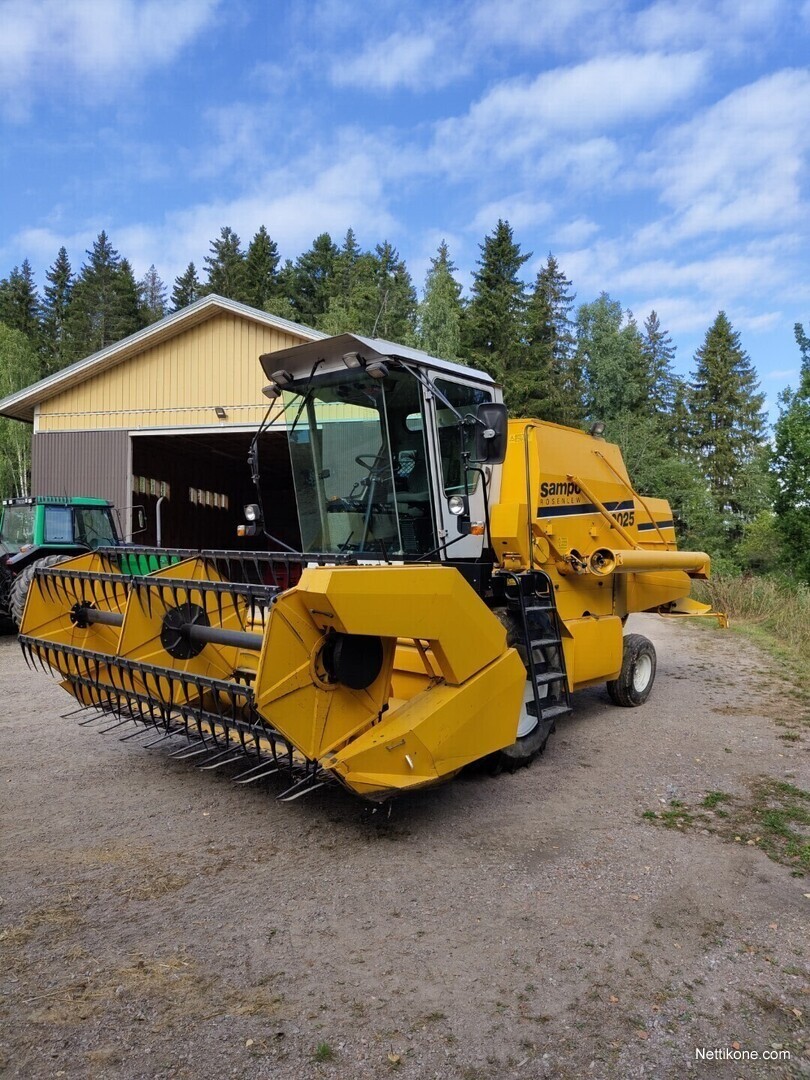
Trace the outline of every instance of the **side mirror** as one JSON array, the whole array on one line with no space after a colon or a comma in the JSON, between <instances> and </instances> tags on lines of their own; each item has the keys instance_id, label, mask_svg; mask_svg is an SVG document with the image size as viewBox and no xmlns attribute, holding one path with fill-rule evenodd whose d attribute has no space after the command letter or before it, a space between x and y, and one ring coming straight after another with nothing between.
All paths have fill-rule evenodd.
<instances>
[{"instance_id":1,"label":"side mirror","mask_svg":"<svg viewBox=\"0 0 810 1080\"><path fill-rule=\"evenodd\" d=\"M134 506L133 510L135 521L134 521L132 530L133 534L140 533L146 530L146 516L144 506Z\"/></svg>"},{"instance_id":2,"label":"side mirror","mask_svg":"<svg viewBox=\"0 0 810 1080\"><path fill-rule=\"evenodd\" d=\"M477 463L494 465L503 463L506 455L508 414L505 404L490 402L483 402L478 407L476 415L475 436L475 459Z\"/></svg>"}]
</instances>

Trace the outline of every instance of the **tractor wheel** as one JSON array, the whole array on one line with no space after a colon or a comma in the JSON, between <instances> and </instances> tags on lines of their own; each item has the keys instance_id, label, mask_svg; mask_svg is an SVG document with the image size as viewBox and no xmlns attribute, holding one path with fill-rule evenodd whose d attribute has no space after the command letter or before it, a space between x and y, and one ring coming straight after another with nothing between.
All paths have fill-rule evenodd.
<instances>
[{"instance_id":1,"label":"tractor wheel","mask_svg":"<svg viewBox=\"0 0 810 1080\"><path fill-rule=\"evenodd\" d=\"M11 616L18 629L21 624L29 589L37 568L54 566L67 560L71 556L57 555L50 555L35 561L27 566L15 579L11 589L10 598L10 608Z\"/></svg>"},{"instance_id":2,"label":"tractor wheel","mask_svg":"<svg viewBox=\"0 0 810 1080\"><path fill-rule=\"evenodd\" d=\"M624 638L623 656L621 672L616 680L607 682L607 690L612 701L619 706L628 707L640 706L647 700L654 682L656 671L656 653L652 642L642 635L630 634Z\"/></svg>"},{"instance_id":3,"label":"tractor wheel","mask_svg":"<svg viewBox=\"0 0 810 1080\"><path fill-rule=\"evenodd\" d=\"M543 752L553 729L549 729L530 714L523 717L520 727L524 729L512 745L490 755L485 760L490 775L497 775L504 771L513 772L517 769L528 765ZM528 659L522 629L519 622L512 612L504 609L496 609L495 613L507 630L507 645L515 648L528 671ZM527 679L524 699L534 702L531 686Z\"/></svg>"}]
</instances>

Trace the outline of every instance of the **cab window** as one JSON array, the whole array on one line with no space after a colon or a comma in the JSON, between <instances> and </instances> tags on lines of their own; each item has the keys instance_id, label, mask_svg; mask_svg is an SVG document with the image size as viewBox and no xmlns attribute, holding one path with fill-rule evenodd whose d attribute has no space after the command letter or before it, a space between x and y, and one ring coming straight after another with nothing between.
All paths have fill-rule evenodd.
<instances>
[{"instance_id":1,"label":"cab window","mask_svg":"<svg viewBox=\"0 0 810 1080\"><path fill-rule=\"evenodd\" d=\"M100 546L111 546L116 544L116 536L108 510L101 507L75 509L75 529L77 541L93 548Z\"/></svg>"},{"instance_id":2,"label":"cab window","mask_svg":"<svg viewBox=\"0 0 810 1080\"><path fill-rule=\"evenodd\" d=\"M44 513L44 543L73 543L73 528L72 511L70 507L63 507L46 507Z\"/></svg>"},{"instance_id":3,"label":"cab window","mask_svg":"<svg viewBox=\"0 0 810 1080\"><path fill-rule=\"evenodd\" d=\"M465 493L465 480L462 453L468 451L472 460L474 453L474 424L461 424L457 416L438 396L435 400L443 484L446 495ZM484 388L438 379L434 385L463 417L475 415L478 405L492 400L492 393ZM467 477L470 492L474 492L480 475L473 470Z\"/></svg>"}]
</instances>

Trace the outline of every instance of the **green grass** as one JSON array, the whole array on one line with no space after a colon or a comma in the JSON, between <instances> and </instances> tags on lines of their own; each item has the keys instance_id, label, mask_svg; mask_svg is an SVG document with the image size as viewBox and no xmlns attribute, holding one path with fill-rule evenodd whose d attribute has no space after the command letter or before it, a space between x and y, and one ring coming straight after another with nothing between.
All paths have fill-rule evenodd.
<instances>
[{"instance_id":1,"label":"green grass","mask_svg":"<svg viewBox=\"0 0 810 1080\"><path fill-rule=\"evenodd\" d=\"M790 867L795 876L804 876L810 869L810 792L783 781L761 777L750 783L748 792L740 797L717 791L709 792L696 807L691 807L678 800L672 800L666 809L644 811L641 816L645 821L667 828L687 831L693 827L710 832L728 842L757 847L775 861Z\"/></svg>"},{"instance_id":2,"label":"green grass","mask_svg":"<svg viewBox=\"0 0 810 1080\"><path fill-rule=\"evenodd\" d=\"M799 583L790 583L766 576L733 576L720 574L706 582L696 583L695 598L711 604L715 609L729 614L732 629L757 642L783 663L786 676L796 684L797 693L810 704L810 596L810 586Z\"/></svg>"},{"instance_id":3,"label":"green grass","mask_svg":"<svg viewBox=\"0 0 810 1080\"><path fill-rule=\"evenodd\" d=\"M315 1061L320 1062L328 1062L334 1060L335 1056L335 1052L327 1042L321 1042L317 1046L313 1056Z\"/></svg>"}]
</instances>

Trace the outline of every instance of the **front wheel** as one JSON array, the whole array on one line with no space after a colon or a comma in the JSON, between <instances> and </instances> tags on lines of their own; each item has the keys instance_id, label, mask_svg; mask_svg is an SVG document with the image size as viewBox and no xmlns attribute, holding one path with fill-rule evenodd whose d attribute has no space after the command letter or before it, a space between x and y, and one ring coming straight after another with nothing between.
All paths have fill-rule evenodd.
<instances>
[{"instance_id":1,"label":"front wheel","mask_svg":"<svg viewBox=\"0 0 810 1080\"><path fill-rule=\"evenodd\" d=\"M25 567L15 579L11 588L10 599L11 616L18 629L21 624L29 589L35 575L37 567L48 567L58 565L73 556L51 555L37 560Z\"/></svg>"},{"instance_id":2,"label":"front wheel","mask_svg":"<svg viewBox=\"0 0 810 1080\"><path fill-rule=\"evenodd\" d=\"M631 634L624 638L622 667L618 679L607 682L607 690L612 702L623 707L634 707L642 705L647 699L652 689L656 673L656 653L652 642L641 634Z\"/></svg>"}]
</instances>

